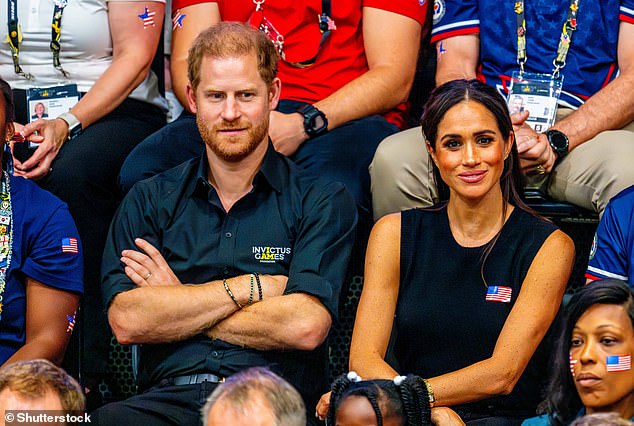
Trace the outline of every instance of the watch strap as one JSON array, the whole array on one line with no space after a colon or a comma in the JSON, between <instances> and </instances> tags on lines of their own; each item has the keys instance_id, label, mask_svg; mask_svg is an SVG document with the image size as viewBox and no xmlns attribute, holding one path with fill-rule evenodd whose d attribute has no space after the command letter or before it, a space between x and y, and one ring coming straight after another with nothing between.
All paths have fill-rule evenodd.
<instances>
[{"instance_id":1,"label":"watch strap","mask_svg":"<svg viewBox=\"0 0 634 426\"><path fill-rule=\"evenodd\" d=\"M71 140L80 135L82 131L82 127L81 123L76 116L69 112L65 112L56 117L65 121L68 125L69 132L68 136L68 140Z\"/></svg>"}]
</instances>

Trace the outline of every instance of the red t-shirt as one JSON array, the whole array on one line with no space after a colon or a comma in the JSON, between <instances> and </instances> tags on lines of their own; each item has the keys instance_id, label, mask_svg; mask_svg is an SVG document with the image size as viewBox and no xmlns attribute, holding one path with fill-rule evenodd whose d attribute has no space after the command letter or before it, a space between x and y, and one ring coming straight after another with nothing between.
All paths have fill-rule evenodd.
<instances>
[{"instance_id":1,"label":"red t-shirt","mask_svg":"<svg viewBox=\"0 0 634 426\"><path fill-rule=\"evenodd\" d=\"M364 49L361 24L363 7L370 7L389 11L413 18L423 25L429 0L340 0L331 2L331 15L336 27L320 50L316 61L312 66L305 68L293 67L281 59L279 66L279 76L283 83L281 98L313 103L325 98L352 80L360 76L368 70ZM262 5L264 15L284 37L284 51L287 61L300 62L313 58L318 51L321 38L318 19L322 6L322 0L266 0ZM255 10L254 0L218 0L221 18L226 21L247 22ZM400 126L404 124L404 113L408 107L403 103L386 115L387 120ZM173 11L186 6L207 2L209 0L173 0ZM376 28L375 31L384 31L384 28ZM182 22L186 26L186 16Z\"/></svg>"}]
</instances>

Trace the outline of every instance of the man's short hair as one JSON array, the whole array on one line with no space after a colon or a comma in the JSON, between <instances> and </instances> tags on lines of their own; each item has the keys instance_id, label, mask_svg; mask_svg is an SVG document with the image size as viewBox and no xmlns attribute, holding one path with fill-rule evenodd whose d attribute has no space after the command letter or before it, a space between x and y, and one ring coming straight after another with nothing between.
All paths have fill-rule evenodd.
<instances>
[{"instance_id":1,"label":"man's short hair","mask_svg":"<svg viewBox=\"0 0 634 426\"><path fill-rule=\"evenodd\" d=\"M7 365L0 369L0 392L8 389L19 397L26 399L32 399L44 397L48 391L52 391L59 396L63 410L69 413L74 412L83 412L85 408L85 397L78 382L61 368L44 359L37 359L25 361L18 361Z\"/></svg>"},{"instance_id":2,"label":"man's short hair","mask_svg":"<svg viewBox=\"0 0 634 426\"><path fill-rule=\"evenodd\" d=\"M255 396L261 397L269 406L276 421L276 426L304 426L306 422L305 405L298 391L282 378L264 367L253 367L230 376L224 383L219 384L209 397L202 410L203 420L203 425L207 425L209 414L214 404L221 400L239 411L244 407L248 406Z\"/></svg>"},{"instance_id":3,"label":"man's short hair","mask_svg":"<svg viewBox=\"0 0 634 426\"><path fill-rule=\"evenodd\" d=\"M278 53L274 45L264 33L248 25L236 22L219 22L201 33L197 36L188 52L188 76L192 89L196 90L200 82L200 72L201 62L204 57L219 58L225 58L240 57L256 53L259 73L265 83L270 87L277 74Z\"/></svg>"}]
</instances>

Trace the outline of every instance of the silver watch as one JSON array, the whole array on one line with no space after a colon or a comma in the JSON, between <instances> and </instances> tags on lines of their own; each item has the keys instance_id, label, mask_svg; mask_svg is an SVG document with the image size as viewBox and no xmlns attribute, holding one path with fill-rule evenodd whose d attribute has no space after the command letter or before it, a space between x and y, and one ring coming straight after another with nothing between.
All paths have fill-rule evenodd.
<instances>
[{"instance_id":1,"label":"silver watch","mask_svg":"<svg viewBox=\"0 0 634 426\"><path fill-rule=\"evenodd\" d=\"M68 140L71 140L80 135L82 131L82 126L80 121L70 112L66 112L61 114L56 118L60 118L68 124L69 133L68 136Z\"/></svg>"}]
</instances>

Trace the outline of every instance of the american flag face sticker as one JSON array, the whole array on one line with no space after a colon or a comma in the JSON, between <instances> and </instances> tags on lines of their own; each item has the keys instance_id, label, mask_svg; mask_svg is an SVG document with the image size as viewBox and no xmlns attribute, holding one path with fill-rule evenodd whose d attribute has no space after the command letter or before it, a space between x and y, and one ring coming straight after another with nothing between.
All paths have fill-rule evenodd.
<instances>
[{"instance_id":1,"label":"american flag face sticker","mask_svg":"<svg viewBox=\"0 0 634 426\"><path fill-rule=\"evenodd\" d=\"M569 359L570 371L573 377L575 376L575 373L574 368L577 362L577 361L575 358L574 360L571 352L569 355Z\"/></svg>"},{"instance_id":2,"label":"american flag face sticker","mask_svg":"<svg viewBox=\"0 0 634 426\"><path fill-rule=\"evenodd\" d=\"M72 253L77 254L78 252L78 241L76 238L70 237L66 237L68 238L63 238L61 242L62 252L67 253Z\"/></svg>"},{"instance_id":3,"label":"american flag face sticker","mask_svg":"<svg viewBox=\"0 0 634 426\"><path fill-rule=\"evenodd\" d=\"M631 355L627 354L628 355L612 356L606 356L606 368L608 372L613 372L626 371L631 369Z\"/></svg>"},{"instance_id":4,"label":"american flag face sticker","mask_svg":"<svg viewBox=\"0 0 634 426\"><path fill-rule=\"evenodd\" d=\"M66 331L67 333L71 333L73 332L76 320L76 311L71 315L66 315L67 321L68 321L68 325Z\"/></svg>"},{"instance_id":5,"label":"american flag face sticker","mask_svg":"<svg viewBox=\"0 0 634 426\"><path fill-rule=\"evenodd\" d=\"M182 11L178 10L172 20L173 26L173 31L177 28L182 28L183 24L183 20L187 15L180 12Z\"/></svg>"},{"instance_id":6,"label":"american flag face sticker","mask_svg":"<svg viewBox=\"0 0 634 426\"><path fill-rule=\"evenodd\" d=\"M143 22L144 29L151 26L155 26L154 19L156 12L152 11L149 11L149 9L146 5L144 8L144 13L138 15L138 16Z\"/></svg>"}]
</instances>

